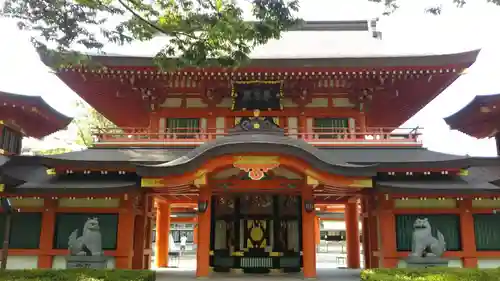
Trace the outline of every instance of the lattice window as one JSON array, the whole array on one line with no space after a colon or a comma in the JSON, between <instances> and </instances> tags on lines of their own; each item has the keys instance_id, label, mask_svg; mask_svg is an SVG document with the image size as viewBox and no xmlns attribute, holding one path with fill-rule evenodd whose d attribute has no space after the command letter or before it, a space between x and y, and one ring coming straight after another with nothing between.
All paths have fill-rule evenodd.
<instances>
[{"instance_id":1,"label":"lattice window","mask_svg":"<svg viewBox=\"0 0 500 281\"><path fill-rule=\"evenodd\" d=\"M8 152L16 154L19 154L21 150L22 135L18 132L14 131L14 130L4 126L1 133L0 138L0 149L2 149Z\"/></svg>"},{"instance_id":2,"label":"lattice window","mask_svg":"<svg viewBox=\"0 0 500 281\"><path fill-rule=\"evenodd\" d=\"M500 214L473 214L474 221L475 239L476 247L478 251L496 251L500 250L500 224L498 223L500 220Z\"/></svg>"},{"instance_id":3,"label":"lattice window","mask_svg":"<svg viewBox=\"0 0 500 281\"><path fill-rule=\"evenodd\" d=\"M13 213L12 216L10 235L9 247L12 249L38 249L39 247L41 227L42 213L27 213L23 212L21 213ZM0 214L0 241L3 241L3 237L5 224L5 214Z\"/></svg>"},{"instance_id":4,"label":"lattice window","mask_svg":"<svg viewBox=\"0 0 500 281\"><path fill-rule=\"evenodd\" d=\"M322 139L331 139L346 138L349 131L349 118L315 118L313 122L313 131L317 134L315 138Z\"/></svg>"},{"instance_id":5,"label":"lattice window","mask_svg":"<svg viewBox=\"0 0 500 281\"><path fill-rule=\"evenodd\" d=\"M169 133L169 137L172 138L184 139L189 138L195 138L200 132L200 118L167 118L167 125L166 132Z\"/></svg>"}]
</instances>

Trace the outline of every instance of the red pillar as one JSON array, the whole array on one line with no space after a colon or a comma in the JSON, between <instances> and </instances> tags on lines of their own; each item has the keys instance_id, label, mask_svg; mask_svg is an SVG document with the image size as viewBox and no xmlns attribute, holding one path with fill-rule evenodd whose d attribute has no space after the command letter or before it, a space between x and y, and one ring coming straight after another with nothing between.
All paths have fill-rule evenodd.
<instances>
[{"instance_id":1,"label":"red pillar","mask_svg":"<svg viewBox=\"0 0 500 281\"><path fill-rule=\"evenodd\" d=\"M156 254L155 261L156 267L168 267L168 251L169 243L170 221L170 206L164 202L158 201L157 203L156 226L156 236L155 249L156 247L155 256Z\"/></svg>"},{"instance_id":2,"label":"red pillar","mask_svg":"<svg viewBox=\"0 0 500 281\"><path fill-rule=\"evenodd\" d=\"M163 211L165 212L164 225L165 225L163 234L164 236L163 238L165 242L165 253L164 251L165 259L165 267L169 267L168 261L168 257L169 247L172 245L169 245L170 240L170 236L171 216L171 207L169 203L165 203L164 205L164 209Z\"/></svg>"},{"instance_id":3,"label":"red pillar","mask_svg":"<svg viewBox=\"0 0 500 281\"><path fill-rule=\"evenodd\" d=\"M362 207L361 213L362 229L361 233L362 239L362 243L364 262L364 268L372 268L371 265L371 251L369 243L370 243L369 235L368 216L367 200L364 197L361 201Z\"/></svg>"},{"instance_id":4,"label":"red pillar","mask_svg":"<svg viewBox=\"0 0 500 281\"><path fill-rule=\"evenodd\" d=\"M348 268L360 268L360 251L359 218L358 211L357 202L350 202L346 204L345 209L346 236L347 260L347 264Z\"/></svg>"},{"instance_id":5,"label":"red pillar","mask_svg":"<svg viewBox=\"0 0 500 281\"><path fill-rule=\"evenodd\" d=\"M44 206L45 210L42 214L41 237L40 238L40 249L42 253L38 258L38 268L48 269L52 268L53 261L53 257L47 253L53 249L53 243L55 232L56 218L57 200L53 199L45 198L44 201Z\"/></svg>"},{"instance_id":6,"label":"red pillar","mask_svg":"<svg viewBox=\"0 0 500 281\"><path fill-rule=\"evenodd\" d=\"M198 225L195 225L193 231L193 244L198 244Z\"/></svg>"},{"instance_id":7,"label":"red pillar","mask_svg":"<svg viewBox=\"0 0 500 281\"><path fill-rule=\"evenodd\" d=\"M146 215L142 214L140 215L136 215L135 223L134 228L134 253L132 263L132 269L145 269L149 268L149 265L145 264L144 259L145 241L146 221Z\"/></svg>"},{"instance_id":8,"label":"red pillar","mask_svg":"<svg viewBox=\"0 0 500 281\"><path fill-rule=\"evenodd\" d=\"M378 266L382 268L396 268L400 259L397 256L396 233L396 225L394 211L394 200L387 194L378 194L377 221L379 232L378 237L380 237L380 242L378 250L379 253Z\"/></svg>"},{"instance_id":9,"label":"red pillar","mask_svg":"<svg viewBox=\"0 0 500 281\"><path fill-rule=\"evenodd\" d=\"M377 249L375 244L377 239L373 237L376 233L376 223L374 228L372 221L376 219L372 216L372 212L370 202L370 195L366 195L362 200L362 239L364 262L364 268L377 268L373 252Z\"/></svg>"},{"instance_id":10,"label":"red pillar","mask_svg":"<svg viewBox=\"0 0 500 281\"><path fill-rule=\"evenodd\" d=\"M298 119L298 131L300 138L305 139L306 139L310 137L308 133L307 123L307 119L305 116L301 115Z\"/></svg>"},{"instance_id":11,"label":"red pillar","mask_svg":"<svg viewBox=\"0 0 500 281\"><path fill-rule=\"evenodd\" d=\"M210 244L211 204L211 191L209 186L204 186L200 188L199 201L207 204L207 209L203 212L199 209L198 220L198 235L197 256L197 260L196 277L208 277L210 270L209 260L210 250Z\"/></svg>"},{"instance_id":12,"label":"red pillar","mask_svg":"<svg viewBox=\"0 0 500 281\"><path fill-rule=\"evenodd\" d=\"M115 267L118 269L132 269L133 250L134 234L133 227L135 223L134 197L128 194L124 194L121 199L119 215L118 221L117 242L117 247L116 251L117 255L115 258Z\"/></svg>"},{"instance_id":13,"label":"red pillar","mask_svg":"<svg viewBox=\"0 0 500 281\"><path fill-rule=\"evenodd\" d=\"M315 224L315 217L314 206L312 212L307 212L305 209L305 203L309 201L310 202L314 202L312 187L310 185L306 185L302 187L302 240L303 262L303 268L304 278L316 278L316 253L315 232L310 230L314 230Z\"/></svg>"},{"instance_id":14,"label":"red pillar","mask_svg":"<svg viewBox=\"0 0 500 281\"><path fill-rule=\"evenodd\" d=\"M458 201L460 212L460 220L461 242L463 254L463 267L468 268L476 268L478 264L476 244L475 243L475 235L473 214L471 213L472 207L472 199L466 197L463 201Z\"/></svg>"},{"instance_id":15,"label":"red pillar","mask_svg":"<svg viewBox=\"0 0 500 281\"><path fill-rule=\"evenodd\" d=\"M314 220L315 226L314 225L315 233L315 241L316 245L319 245L321 240L320 233L320 218L317 216L315 216L315 222Z\"/></svg>"},{"instance_id":16,"label":"red pillar","mask_svg":"<svg viewBox=\"0 0 500 281\"><path fill-rule=\"evenodd\" d=\"M358 126L361 132L365 132L367 131L366 124L366 114L365 116L364 112L361 112L359 116L358 122Z\"/></svg>"}]
</instances>

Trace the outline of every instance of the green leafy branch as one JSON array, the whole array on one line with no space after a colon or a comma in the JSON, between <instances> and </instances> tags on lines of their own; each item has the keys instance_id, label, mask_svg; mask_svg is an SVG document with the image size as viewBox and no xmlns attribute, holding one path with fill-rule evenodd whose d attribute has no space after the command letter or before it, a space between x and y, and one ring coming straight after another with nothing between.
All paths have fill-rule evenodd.
<instances>
[{"instance_id":1,"label":"green leafy branch","mask_svg":"<svg viewBox=\"0 0 500 281\"><path fill-rule=\"evenodd\" d=\"M78 49L97 53L101 53L106 44L111 43L122 45L136 40L147 41L160 34L168 38L168 43L155 55L155 60L161 68L192 66L203 67L212 66L235 67L246 61L250 52L255 46L267 43L270 39L279 38L282 32L297 24L298 20L293 14L299 10L298 0L256 0L248 1L252 6L252 14L258 21L250 23L244 20L243 11L233 0L158 0L152 1L128 0L7 0L0 15L16 18L19 28L30 31L33 35L32 42L41 54L59 65L80 64L88 58Z\"/></svg>"}]
</instances>

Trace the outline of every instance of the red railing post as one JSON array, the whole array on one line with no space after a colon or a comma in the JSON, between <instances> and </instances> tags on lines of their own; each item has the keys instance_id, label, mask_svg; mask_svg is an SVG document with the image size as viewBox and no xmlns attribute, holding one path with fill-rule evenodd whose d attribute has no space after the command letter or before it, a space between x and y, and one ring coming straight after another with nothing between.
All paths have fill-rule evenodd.
<instances>
[{"instance_id":1,"label":"red railing post","mask_svg":"<svg viewBox=\"0 0 500 281\"><path fill-rule=\"evenodd\" d=\"M363 132L358 128L333 128L311 128L307 131L302 128L294 129L292 133L285 127L285 135L291 137L299 138L305 141L313 144L319 141L323 145L334 145L340 142L358 141L370 143L386 142L389 143L407 142L421 143L418 139L420 135L418 127L410 129L398 128L367 128ZM110 142L108 141L128 143L146 141L162 141L181 144L184 142L199 142L210 141L216 139L220 133L214 128L168 128L161 132L155 132L148 128L96 128L91 132L97 142ZM223 137L226 132L222 133Z\"/></svg>"}]
</instances>

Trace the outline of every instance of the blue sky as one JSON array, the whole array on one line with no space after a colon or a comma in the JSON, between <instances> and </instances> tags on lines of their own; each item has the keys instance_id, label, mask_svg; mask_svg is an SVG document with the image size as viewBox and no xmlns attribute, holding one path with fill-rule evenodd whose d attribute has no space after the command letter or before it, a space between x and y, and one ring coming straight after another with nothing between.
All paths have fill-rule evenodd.
<instances>
[{"instance_id":1,"label":"blue sky","mask_svg":"<svg viewBox=\"0 0 500 281\"><path fill-rule=\"evenodd\" d=\"M406 127L420 126L425 128L423 139L425 146L433 150L449 153L489 156L495 155L494 140L476 140L457 132L451 131L442 119L458 110L469 102L475 95L499 93L500 87L498 81L500 58L500 41L497 28L500 17L500 8L481 0L472 0L463 9L458 9L451 5L452 0L403 0L399 11L388 17L381 17L379 28L383 33L383 49L396 53L447 53L471 50L477 48L482 48L479 58L472 67L444 92L404 125ZM74 115L73 103L79 97L67 87L40 62L28 41L27 35L17 30L12 21L0 18L0 35L3 40L0 46L0 90L25 94L42 95L47 102L60 111L68 115ZM365 19L381 16L382 6L363 0L302 0L300 15L305 20L332 20ZM143 53L146 46L142 43L123 47L107 46L107 52L131 54ZM445 9L442 15L437 17L423 13L424 8L436 3L442 4ZM368 46L352 46L359 48Z\"/></svg>"}]
</instances>

